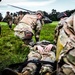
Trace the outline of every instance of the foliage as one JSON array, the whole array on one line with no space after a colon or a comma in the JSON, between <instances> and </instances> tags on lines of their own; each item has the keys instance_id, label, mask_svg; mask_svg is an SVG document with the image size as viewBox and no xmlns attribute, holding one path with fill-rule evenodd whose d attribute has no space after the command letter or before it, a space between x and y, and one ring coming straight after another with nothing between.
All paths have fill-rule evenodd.
<instances>
[{"instance_id":1,"label":"foliage","mask_svg":"<svg viewBox=\"0 0 75 75\"><path fill-rule=\"evenodd\" d=\"M8 25L6 24L8 23L5 23L1 22L0 25L1 25L1 29L0 42L0 70L2 70L6 67L7 67L11 64L22 62L26 59L27 55L28 54L30 49L29 48L28 46L24 46L24 45L23 41L19 39L19 38L14 36L14 31L9 29ZM54 23L44 25L42 28L40 38L40 40L47 40L53 43L54 35L54 30L57 24L57 22L52 22ZM16 25L13 25L13 30L15 26Z\"/></svg>"}]
</instances>

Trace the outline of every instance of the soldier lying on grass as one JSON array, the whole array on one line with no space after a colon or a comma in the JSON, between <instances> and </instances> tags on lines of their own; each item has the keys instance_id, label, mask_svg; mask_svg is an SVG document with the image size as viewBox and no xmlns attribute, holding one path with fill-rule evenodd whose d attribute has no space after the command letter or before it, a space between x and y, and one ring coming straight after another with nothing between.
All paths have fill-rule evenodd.
<instances>
[{"instance_id":1,"label":"soldier lying on grass","mask_svg":"<svg viewBox=\"0 0 75 75\"><path fill-rule=\"evenodd\" d=\"M33 75L37 74L48 75L52 75L54 70L55 65L54 67L55 58L55 54L56 46L52 44L48 41L40 41L42 42L38 42L33 46L35 47L30 47L30 50L31 48L29 55L28 53L28 58L26 62L28 62L26 64L19 67L17 72L14 71L8 68L7 68L3 71L3 75L7 75L5 74L10 75Z\"/></svg>"}]
</instances>

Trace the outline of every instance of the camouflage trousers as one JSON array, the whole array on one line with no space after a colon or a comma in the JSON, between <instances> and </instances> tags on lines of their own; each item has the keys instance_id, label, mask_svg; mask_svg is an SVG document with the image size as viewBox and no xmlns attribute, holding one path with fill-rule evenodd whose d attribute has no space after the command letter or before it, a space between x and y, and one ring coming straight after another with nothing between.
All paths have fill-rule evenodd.
<instances>
[{"instance_id":1,"label":"camouflage trousers","mask_svg":"<svg viewBox=\"0 0 75 75\"><path fill-rule=\"evenodd\" d=\"M15 36L19 37L20 39L23 40L27 45L31 40L33 35L33 31L32 28L28 25L24 23L20 23L14 28L15 33L14 33ZM28 36L26 36L26 33L28 33L27 35L28 35ZM30 33L30 34L29 33ZM28 37L29 36L29 37Z\"/></svg>"},{"instance_id":2,"label":"camouflage trousers","mask_svg":"<svg viewBox=\"0 0 75 75\"><path fill-rule=\"evenodd\" d=\"M35 51L31 51L28 55L28 61L31 60L39 60L40 62L41 58L43 60L41 55L39 52ZM36 64L31 62L29 63L28 63L26 67L23 68L22 73L26 71L26 70L30 71L31 75L33 75L35 72L37 68ZM52 73L53 67L52 65L48 64L40 64L42 65L39 73L43 73L48 72ZM47 61L54 62L55 55L53 55L55 53L50 53L52 54L52 59L50 54L50 58L49 56L45 57L46 59L44 61ZM54 59L53 60L53 61L50 60Z\"/></svg>"},{"instance_id":3,"label":"camouflage trousers","mask_svg":"<svg viewBox=\"0 0 75 75\"><path fill-rule=\"evenodd\" d=\"M42 61L53 62L51 63L55 62L55 53L52 51L51 51L46 55L42 55L41 61L42 59ZM48 72L53 73L53 66L50 64L42 64L42 66L40 72L41 73L43 73Z\"/></svg>"},{"instance_id":4,"label":"camouflage trousers","mask_svg":"<svg viewBox=\"0 0 75 75\"><path fill-rule=\"evenodd\" d=\"M12 25L13 23L11 19L8 19L7 22L10 29L12 29Z\"/></svg>"},{"instance_id":5,"label":"camouflage trousers","mask_svg":"<svg viewBox=\"0 0 75 75\"><path fill-rule=\"evenodd\" d=\"M31 75L35 75L34 74L37 68L37 65L34 63L30 62L23 68L22 73L24 73L27 69L29 71ZM35 60L36 61L41 59L41 55L37 52L33 51L29 51L31 52L28 54L28 61L33 60L34 61Z\"/></svg>"}]
</instances>

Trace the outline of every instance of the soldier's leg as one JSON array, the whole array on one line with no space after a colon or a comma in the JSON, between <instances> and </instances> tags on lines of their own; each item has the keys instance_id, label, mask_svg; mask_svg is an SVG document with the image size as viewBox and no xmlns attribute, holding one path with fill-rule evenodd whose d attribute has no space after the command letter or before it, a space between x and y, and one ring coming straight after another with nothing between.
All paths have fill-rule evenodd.
<instances>
[{"instance_id":1,"label":"soldier's leg","mask_svg":"<svg viewBox=\"0 0 75 75\"><path fill-rule=\"evenodd\" d=\"M32 46L34 46L34 44L35 44L33 40L32 39L30 40L23 40L24 44Z\"/></svg>"},{"instance_id":2,"label":"soldier's leg","mask_svg":"<svg viewBox=\"0 0 75 75\"><path fill-rule=\"evenodd\" d=\"M33 75L35 72L37 67L35 63L28 63L26 67L23 68L22 73L22 74L27 75Z\"/></svg>"},{"instance_id":3,"label":"soldier's leg","mask_svg":"<svg viewBox=\"0 0 75 75\"><path fill-rule=\"evenodd\" d=\"M42 66L40 72L42 75L52 75L52 73L53 69L51 65L47 64L46 64Z\"/></svg>"},{"instance_id":4,"label":"soldier's leg","mask_svg":"<svg viewBox=\"0 0 75 75\"><path fill-rule=\"evenodd\" d=\"M26 45L30 45L28 44L32 41L30 40L23 39L25 38L24 32L22 31L15 31L14 35L18 37L24 42L24 47Z\"/></svg>"},{"instance_id":5,"label":"soldier's leg","mask_svg":"<svg viewBox=\"0 0 75 75\"><path fill-rule=\"evenodd\" d=\"M37 66L36 62L41 59L41 55L39 53L35 51L31 51L28 55L28 59L29 61L32 60L32 62L29 62L26 67L23 68L22 73L26 75L29 74L34 75L36 71L37 67Z\"/></svg>"},{"instance_id":6,"label":"soldier's leg","mask_svg":"<svg viewBox=\"0 0 75 75\"><path fill-rule=\"evenodd\" d=\"M12 29L12 21L9 21L8 24L10 29Z\"/></svg>"},{"instance_id":7,"label":"soldier's leg","mask_svg":"<svg viewBox=\"0 0 75 75\"><path fill-rule=\"evenodd\" d=\"M39 41L40 34L40 30L35 30L35 38L36 42Z\"/></svg>"}]
</instances>

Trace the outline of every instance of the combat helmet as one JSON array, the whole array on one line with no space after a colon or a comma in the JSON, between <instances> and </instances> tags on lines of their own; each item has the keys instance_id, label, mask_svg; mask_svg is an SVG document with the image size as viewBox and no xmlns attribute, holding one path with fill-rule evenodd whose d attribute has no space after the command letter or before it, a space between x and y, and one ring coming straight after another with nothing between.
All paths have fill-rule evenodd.
<instances>
[{"instance_id":1,"label":"combat helmet","mask_svg":"<svg viewBox=\"0 0 75 75\"><path fill-rule=\"evenodd\" d=\"M9 14L11 12L8 11L5 13Z\"/></svg>"},{"instance_id":2,"label":"combat helmet","mask_svg":"<svg viewBox=\"0 0 75 75\"><path fill-rule=\"evenodd\" d=\"M67 17L67 14L64 12L62 12L58 14L57 17L59 19L65 17Z\"/></svg>"},{"instance_id":3,"label":"combat helmet","mask_svg":"<svg viewBox=\"0 0 75 75\"><path fill-rule=\"evenodd\" d=\"M41 14L40 15L44 16L44 15L43 11L39 10L35 13L37 14Z\"/></svg>"}]
</instances>

